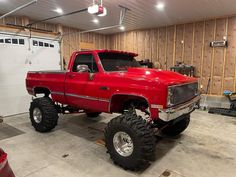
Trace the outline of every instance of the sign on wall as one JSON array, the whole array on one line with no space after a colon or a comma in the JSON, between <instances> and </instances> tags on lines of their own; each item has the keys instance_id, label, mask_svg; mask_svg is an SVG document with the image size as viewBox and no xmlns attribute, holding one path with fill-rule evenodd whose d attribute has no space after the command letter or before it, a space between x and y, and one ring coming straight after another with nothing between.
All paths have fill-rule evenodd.
<instances>
[{"instance_id":1,"label":"sign on wall","mask_svg":"<svg viewBox=\"0 0 236 177\"><path fill-rule=\"evenodd\" d=\"M210 42L210 47L228 47L228 41L223 40L221 41L214 41Z\"/></svg>"}]
</instances>

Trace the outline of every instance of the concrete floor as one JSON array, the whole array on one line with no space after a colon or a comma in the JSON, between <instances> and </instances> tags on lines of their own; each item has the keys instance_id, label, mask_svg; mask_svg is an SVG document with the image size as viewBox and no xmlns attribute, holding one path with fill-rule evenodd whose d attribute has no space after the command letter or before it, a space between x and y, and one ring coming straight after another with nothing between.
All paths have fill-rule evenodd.
<instances>
[{"instance_id":1,"label":"concrete floor","mask_svg":"<svg viewBox=\"0 0 236 177\"><path fill-rule=\"evenodd\" d=\"M156 160L145 170L141 172L136 172L126 171L114 165L106 152L105 147L96 143L96 140L103 139L103 134L101 130L114 115L103 114L96 120L88 120L84 114L61 116L58 127L50 133L42 134L35 132L28 119L28 114L10 117L4 119L4 124L0 124L0 130L3 126L10 131L5 130L4 133L0 131L0 145L9 155L9 161L13 170L17 177L97 177L95 176L114 177L134 177L138 176L143 177L159 176L167 169L178 172L179 176L192 177L234 177L236 173L236 119L217 115L211 115L202 111L195 111L192 115L191 124L185 132L177 138L160 138L156 147Z\"/></svg>"}]
</instances>

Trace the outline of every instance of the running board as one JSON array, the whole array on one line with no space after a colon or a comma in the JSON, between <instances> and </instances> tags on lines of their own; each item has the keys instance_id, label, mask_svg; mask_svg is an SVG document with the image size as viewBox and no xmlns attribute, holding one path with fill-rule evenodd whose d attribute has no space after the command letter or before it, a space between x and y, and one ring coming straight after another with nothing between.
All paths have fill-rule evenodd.
<instances>
[{"instance_id":1,"label":"running board","mask_svg":"<svg viewBox=\"0 0 236 177\"><path fill-rule=\"evenodd\" d=\"M209 113L214 114L218 114L227 116L231 116L236 117L236 110L233 110L225 108L210 108L208 112Z\"/></svg>"}]
</instances>

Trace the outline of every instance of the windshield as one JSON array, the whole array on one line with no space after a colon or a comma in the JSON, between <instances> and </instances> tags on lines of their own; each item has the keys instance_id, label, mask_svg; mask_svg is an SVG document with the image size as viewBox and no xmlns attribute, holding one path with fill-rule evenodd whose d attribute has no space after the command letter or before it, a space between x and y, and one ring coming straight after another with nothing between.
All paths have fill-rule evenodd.
<instances>
[{"instance_id":1,"label":"windshield","mask_svg":"<svg viewBox=\"0 0 236 177\"><path fill-rule=\"evenodd\" d=\"M100 53L98 54L102 64L105 71L127 71L128 67L140 67L139 63L137 62L133 56L128 55L120 53Z\"/></svg>"}]
</instances>

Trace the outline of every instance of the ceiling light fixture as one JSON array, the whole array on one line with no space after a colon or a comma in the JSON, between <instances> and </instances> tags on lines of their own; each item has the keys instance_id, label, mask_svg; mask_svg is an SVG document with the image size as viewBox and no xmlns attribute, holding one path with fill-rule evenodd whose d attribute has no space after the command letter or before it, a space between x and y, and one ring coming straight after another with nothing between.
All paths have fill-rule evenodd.
<instances>
[{"instance_id":1,"label":"ceiling light fixture","mask_svg":"<svg viewBox=\"0 0 236 177\"><path fill-rule=\"evenodd\" d=\"M124 31L125 29L125 27L124 26L120 26L120 30Z\"/></svg>"},{"instance_id":2,"label":"ceiling light fixture","mask_svg":"<svg viewBox=\"0 0 236 177\"><path fill-rule=\"evenodd\" d=\"M52 11L59 13L57 14L63 14L63 10L60 8L58 8Z\"/></svg>"},{"instance_id":3,"label":"ceiling light fixture","mask_svg":"<svg viewBox=\"0 0 236 177\"><path fill-rule=\"evenodd\" d=\"M156 6L157 9L161 11L164 10L165 6L166 5L162 2L159 2Z\"/></svg>"},{"instance_id":4,"label":"ceiling light fixture","mask_svg":"<svg viewBox=\"0 0 236 177\"><path fill-rule=\"evenodd\" d=\"M99 5L95 4L94 4L88 7L88 13L93 14L99 13Z\"/></svg>"},{"instance_id":5,"label":"ceiling light fixture","mask_svg":"<svg viewBox=\"0 0 236 177\"><path fill-rule=\"evenodd\" d=\"M99 22L99 20L97 19L93 19L92 22L96 24L100 23Z\"/></svg>"}]
</instances>

